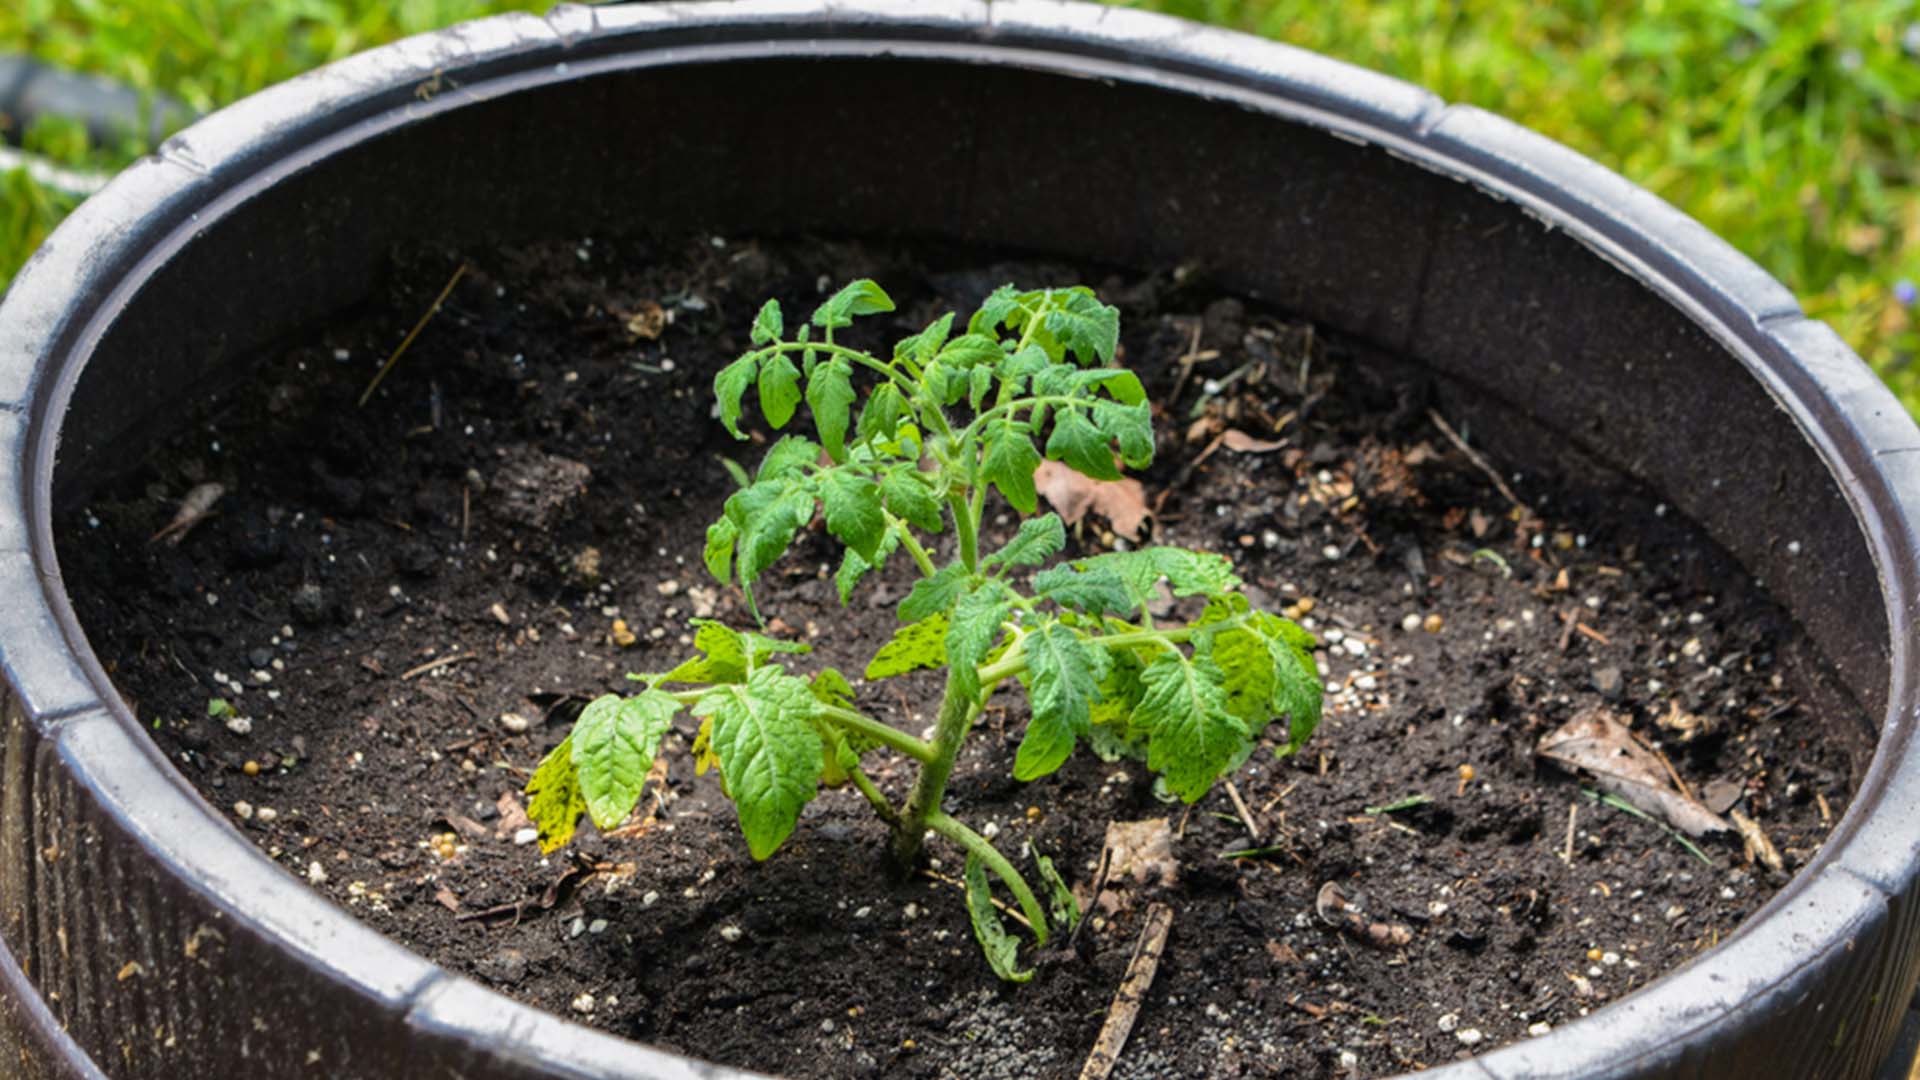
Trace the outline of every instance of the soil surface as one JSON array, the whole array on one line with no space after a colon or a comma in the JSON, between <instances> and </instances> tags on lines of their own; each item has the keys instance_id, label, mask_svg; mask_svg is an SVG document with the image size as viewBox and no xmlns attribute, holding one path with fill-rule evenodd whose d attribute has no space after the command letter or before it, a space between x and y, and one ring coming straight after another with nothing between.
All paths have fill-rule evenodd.
<instances>
[{"instance_id":1,"label":"soil surface","mask_svg":"<svg viewBox=\"0 0 1920 1080\"><path fill-rule=\"evenodd\" d=\"M1693 526L1623 482L1547 490L1500 464L1512 501L1439 424L1422 371L1226 297L1189 274L1123 275L946 250L702 238L567 242L509 251L400 254L365 308L267 358L254 380L197 411L170 444L61 523L62 568L92 642L132 707L187 778L275 861L399 943L516 998L615 1033L722 1062L795 1077L1074 1077L1094 1043L1154 899L1173 907L1172 934L1115 1077L1376 1075L1438 1064L1567 1023L1641 986L1729 933L1808 858L1846 808L1864 758L1866 722L1821 688L1823 668L1799 629ZM700 569L702 534L730 487L722 456L758 457L711 418L711 373L744 346L751 315L769 294L800 314L848 276L876 277L901 303L854 340L877 348L1003 283L1091 282L1122 308L1124 354L1158 399L1158 462L1142 475L1157 540L1229 554L1257 596L1323 635L1326 722L1297 758L1258 753L1241 774L1190 809L1158 800L1146 769L1081 751L1057 774L1027 785L1009 778L1026 708L1017 690L999 694L958 765L948 807L1013 854L1030 842L1086 890L1110 822L1168 817L1179 881L1122 888L1024 987L997 983L974 944L944 841L925 877L889 877L884 827L851 789L822 792L783 851L753 863L713 776L694 777L684 713L636 819L545 858L528 839L519 788L586 699L689 656L691 616L749 624L740 600ZM1658 825L1601 802L1532 751L1541 736L1594 705L1615 710L1710 804L1752 815L1784 857L1785 874L1751 861L1737 838L1705 837L1694 853ZM816 662L856 673L888 635L912 568L901 558L842 609L829 578L839 552L816 523L758 594L775 633L811 641ZM861 708L916 733L931 723L939 687L923 674L857 688ZM463 260L467 271L362 409L354 402ZM177 542L155 540L189 490L213 482L225 493ZM1316 914L1316 896L1331 881L1378 931L1341 929ZM1102 551L1115 540L1096 516L1076 530L1069 552ZM869 768L896 800L912 775L877 752ZM1002 508L982 544L1003 540L1017 522Z\"/></svg>"}]
</instances>

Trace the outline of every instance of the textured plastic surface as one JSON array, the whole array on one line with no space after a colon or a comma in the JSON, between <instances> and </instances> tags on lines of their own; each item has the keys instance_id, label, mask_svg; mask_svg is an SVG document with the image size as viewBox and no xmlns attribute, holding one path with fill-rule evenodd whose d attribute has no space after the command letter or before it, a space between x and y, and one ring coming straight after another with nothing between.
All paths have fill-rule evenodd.
<instances>
[{"instance_id":1,"label":"textured plastic surface","mask_svg":"<svg viewBox=\"0 0 1920 1080\"><path fill-rule=\"evenodd\" d=\"M363 296L394 243L470 244L602 232L663 219L728 233L801 230L940 237L1147 267L1201 261L1225 284L1428 363L1447 409L1543 472L1609 471L1643 481L1702 524L1798 617L1878 727L1879 749L1857 799L1825 848L1742 930L1680 971L1553 1034L1430 1071L1435 1077L1868 1077L1892 1044L1919 971L1920 757L1913 750L1920 432L1858 359L1754 265L1672 208L1574 153L1481 111L1300 51L1157 16L1075 3L743 2L564 9L472 23L357 56L252 97L180 134L72 215L23 272L0 307L0 661L6 684L0 779L0 1068L17 1059L25 1075L138 1077L261 1075L536 1077L740 1075L623 1042L526 1008L429 965L304 891L191 793L140 733L72 621L49 532L50 510L137 455L149 423L205 388L242 376L251 355ZM805 138L810 153L769 171L764 148Z\"/></svg>"}]
</instances>

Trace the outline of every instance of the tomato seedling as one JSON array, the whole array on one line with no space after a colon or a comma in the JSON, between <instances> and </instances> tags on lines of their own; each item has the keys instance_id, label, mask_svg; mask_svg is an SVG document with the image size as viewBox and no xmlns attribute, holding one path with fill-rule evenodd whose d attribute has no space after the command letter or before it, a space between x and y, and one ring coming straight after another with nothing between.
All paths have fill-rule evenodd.
<instances>
[{"instance_id":1,"label":"tomato seedling","mask_svg":"<svg viewBox=\"0 0 1920 1080\"><path fill-rule=\"evenodd\" d=\"M850 681L830 667L803 677L787 667L808 646L697 619L694 656L667 672L632 675L643 690L595 699L529 780L530 813L548 850L568 841L582 812L608 830L632 813L671 721L684 708L700 721L692 747L698 772L717 771L755 859L775 853L821 786L853 785L892 827L891 857L910 866L930 833L965 850L967 902L976 934L994 971L1007 980L1029 978L991 900L989 872L1013 895L1039 943L1079 918L1070 891L1044 856L1033 859L1048 904L989 839L949 814L942 803L958 751L991 695L1011 679L1025 688L1031 712L1013 760L1014 778L1028 782L1055 772L1082 741L1140 757L1170 792L1191 804L1247 759L1270 720L1288 719L1277 753L1293 753L1318 725L1322 703L1312 635L1287 619L1252 607L1226 557L1169 546L1110 552L1050 565L1067 544L1061 518L1039 510L1033 474L1045 456L1097 481L1149 465L1155 452L1151 409L1138 376L1115 365L1119 314L1085 287L994 291L957 336L952 313L895 344L890 360L835 342L834 332L895 305L875 282L856 280L832 296L789 336L779 303L769 300L751 324L751 348L714 378L720 420L735 437L750 388L771 428L784 429L806 405L818 441L789 433L769 446L753 474L729 464L739 486L708 530L703 562L717 580L739 586L757 619L753 587L817 515L845 549L835 582L843 605L864 576L903 551L920 576L896 610L902 624L864 669L867 680L944 668L947 683L930 739L916 737L857 710ZM862 760L884 750L913 759L919 774L897 806L864 773ZM990 489L1026 518L1003 548L983 554L979 542ZM1189 623L1159 625L1151 614L1162 581L1174 597L1204 597L1204 609Z\"/></svg>"}]
</instances>

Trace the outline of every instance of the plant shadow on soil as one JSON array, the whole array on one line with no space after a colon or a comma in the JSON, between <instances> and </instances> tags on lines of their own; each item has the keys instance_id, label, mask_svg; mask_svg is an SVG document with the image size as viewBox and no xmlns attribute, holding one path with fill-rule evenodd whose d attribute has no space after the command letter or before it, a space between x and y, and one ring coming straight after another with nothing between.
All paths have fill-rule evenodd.
<instances>
[{"instance_id":1,"label":"plant shadow on soil","mask_svg":"<svg viewBox=\"0 0 1920 1080\"><path fill-rule=\"evenodd\" d=\"M791 1076L1044 1077L1076 1075L1100 1027L1151 898L1176 910L1166 954L1115 1077L1374 1075L1433 1065L1565 1023L1642 985L1722 938L1785 881L1720 842L1693 856L1654 825L1597 803L1531 751L1539 736L1590 705L1617 709L1700 790L1737 796L1797 867L1844 812L1869 745L1866 721L1834 691L1803 633L1692 525L1619 479L1519 489L1540 516L1521 517L1428 417L1434 395L1423 371L1222 295L1194 274L1118 274L941 248L696 237L545 244L507 251L402 253L365 307L272 353L240 387L196 405L175 438L59 522L62 569L95 649L170 761L265 853L395 941L513 997L616 1033L705 1058ZM740 601L699 568L703 532L730 486L719 456L758 457L711 418L710 374L742 348L754 309L771 294L797 313L851 276L875 277L902 302L854 342L877 348L1001 284L1093 284L1123 311L1123 354L1156 394L1159 458L1143 479L1160 541L1226 553L1272 609L1292 607L1322 635L1327 720L1297 759L1258 753L1235 781L1261 832L1256 844L1221 788L1190 809L1157 801L1145 768L1080 751L1058 774L1024 785L1009 777L1026 707L1017 692L1000 692L961 757L947 805L1013 855L1030 843L1085 888L1110 821L1167 816L1177 831L1178 885L1135 887L1020 988L996 983L973 942L958 889L936 877L887 875L884 828L852 791L823 791L779 854L754 864L712 776L694 777L684 712L634 821L547 857L523 841L518 789L582 700L687 656L691 615L749 623ZM795 667L858 671L891 631L910 568L902 557L841 608L830 580L839 552L815 524L759 591L772 631L816 645ZM937 709L938 683L924 673L857 688L861 708L917 734ZM1379 949L1315 918L1314 895L1329 880L1411 940ZM364 410L353 401L462 259L470 269ZM213 481L227 493L178 545L151 541L187 489ZM1102 550L1114 540L1095 518L1075 529L1068 554ZM872 775L897 800L912 776L878 752ZM1217 441L1229 429L1283 444L1269 452L1237 453ZM239 735L207 711L210 698L228 699L252 727ZM938 877L958 877L955 850L933 844ZM1002 507L982 545L1003 541L1017 523ZM1402 812L1367 811L1414 795L1430 801ZM638 639L623 649L610 636L617 617Z\"/></svg>"}]
</instances>

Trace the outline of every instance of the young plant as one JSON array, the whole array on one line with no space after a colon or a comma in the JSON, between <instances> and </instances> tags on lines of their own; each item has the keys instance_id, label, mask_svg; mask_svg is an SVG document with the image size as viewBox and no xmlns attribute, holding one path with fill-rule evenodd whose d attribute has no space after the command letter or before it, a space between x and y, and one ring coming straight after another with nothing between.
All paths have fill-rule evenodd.
<instances>
[{"instance_id":1,"label":"young plant","mask_svg":"<svg viewBox=\"0 0 1920 1080\"><path fill-rule=\"evenodd\" d=\"M865 279L836 292L789 336L777 301L768 301L751 324L751 349L715 377L720 420L736 437L748 389L772 428L785 428L805 403L818 441L790 433L769 446L752 475L728 463L740 486L708 531L703 561L716 579L739 585L757 618L753 587L818 513L845 549L835 582L843 605L864 576L903 551L920 576L896 611L902 624L864 669L869 681L944 667L947 681L931 739L924 740L856 710L849 681L830 667L802 677L784 659L809 647L698 619L694 657L663 673L632 675L641 692L597 698L529 780L530 813L548 850L567 842L583 809L602 830L617 826L634 809L665 732L683 707L698 719L696 771L716 770L756 860L777 851L820 786L853 785L892 827L891 857L909 867L930 832L965 850L968 911L992 968L1005 979L1026 979L990 896L989 871L1011 892L1038 942L1079 917L1070 894L1046 858L1034 856L1048 905L990 840L947 813L942 800L960 746L990 697L1010 679L1026 688L1031 714L1013 762L1014 778L1029 782L1057 770L1080 742L1142 758L1170 792L1191 804L1247 758L1271 719L1290 721L1277 753L1292 753L1317 726L1322 700L1311 635L1290 621L1251 606L1227 558L1168 546L1105 553L1048 566L1067 541L1058 515L1027 516L1004 547L982 553L979 539L990 488L1024 516L1038 511L1034 474L1044 455L1098 481L1150 464L1154 450L1151 411L1138 376L1114 365L1119 313L1082 287L992 293L957 336L952 313L896 344L889 359L836 343L833 335L861 316L894 310L889 296ZM885 750L913 759L919 772L903 803L892 803L862 771L865 755ZM1205 598L1194 621L1163 626L1150 614L1163 580L1173 596ZM950 554L934 539L952 533Z\"/></svg>"}]
</instances>

